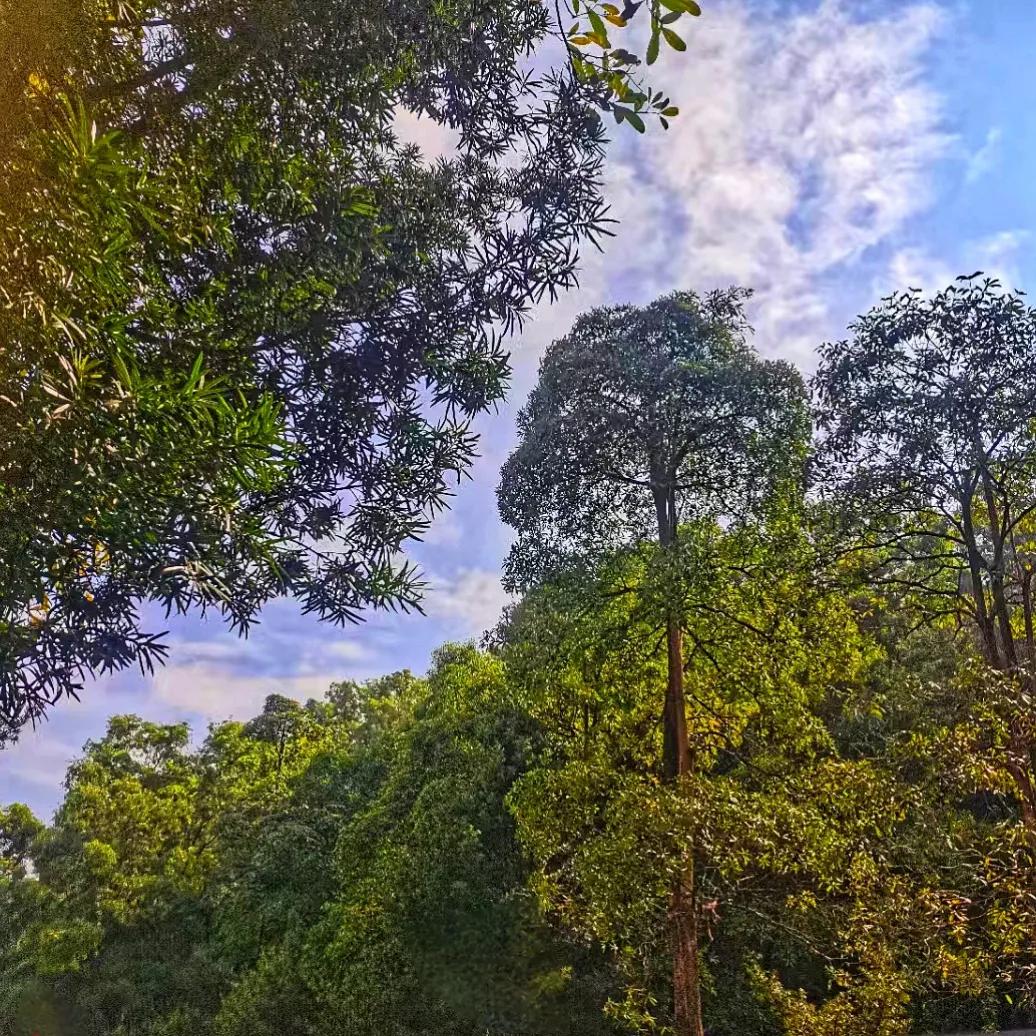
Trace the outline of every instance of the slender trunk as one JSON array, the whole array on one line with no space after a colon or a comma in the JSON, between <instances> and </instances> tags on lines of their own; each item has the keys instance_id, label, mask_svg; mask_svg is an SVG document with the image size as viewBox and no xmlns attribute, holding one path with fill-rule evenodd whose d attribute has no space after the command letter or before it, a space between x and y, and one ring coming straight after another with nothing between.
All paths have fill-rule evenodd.
<instances>
[{"instance_id":1,"label":"slender trunk","mask_svg":"<svg viewBox=\"0 0 1036 1036\"><path fill-rule=\"evenodd\" d=\"M982 627L985 653L990 664L998 670L1011 674L1011 678L1032 685L1032 623L1028 572L1023 577L1024 614L1030 673L1024 675L1020 670L1004 579L1006 566L1005 537L1010 515L1005 511L1002 523L986 456L979 437L976 432L973 437L975 462L987 512L987 527L994 554L989 564L992 613L986 610L982 583L977 581L973 588L977 617ZM1036 833L1036 789L1032 777L1033 746L1022 718L1015 714L1009 721L1010 735L1006 746L1005 767L1015 785L1022 823L1029 832ZM962 498L965 539L974 580L979 555L974 531L970 500Z\"/></svg>"},{"instance_id":2,"label":"slender trunk","mask_svg":"<svg viewBox=\"0 0 1036 1036\"><path fill-rule=\"evenodd\" d=\"M683 679L683 664L682 631L679 615L672 612L667 619L667 646L668 654L667 685L663 716L663 775L667 781L674 780L681 775L690 772L691 768Z\"/></svg>"},{"instance_id":3,"label":"slender trunk","mask_svg":"<svg viewBox=\"0 0 1036 1036\"><path fill-rule=\"evenodd\" d=\"M1010 725L1011 733L1008 743L1005 767L1015 783L1022 822L1025 828L1032 834L1036 834L1036 790L1031 779L1030 768L1032 761L1032 749L1017 720L1012 720Z\"/></svg>"},{"instance_id":4,"label":"slender trunk","mask_svg":"<svg viewBox=\"0 0 1036 1036\"><path fill-rule=\"evenodd\" d=\"M1005 668L1015 668L1018 663L1010 617L1010 610L1006 599L1004 583L1005 567L1004 535L1006 530L1001 522L987 457L977 432L974 437L975 458L981 481L987 512L988 529L993 548L993 556L990 568L990 576L993 611L999 628L1001 649L1005 663Z\"/></svg>"},{"instance_id":5,"label":"slender trunk","mask_svg":"<svg viewBox=\"0 0 1036 1036\"><path fill-rule=\"evenodd\" d=\"M1032 599L1032 582L1033 572L1026 566L1023 572L1021 581L1022 589L1022 599L1026 646L1026 656L1029 664L1030 680L1036 673L1036 637L1034 633Z\"/></svg>"},{"instance_id":6,"label":"slender trunk","mask_svg":"<svg viewBox=\"0 0 1036 1036\"><path fill-rule=\"evenodd\" d=\"M704 1036L701 997L701 984L699 966L699 931L693 853L689 851L685 860L683 873L675 884L670 902L670 930L673 964L674 1011L674 1028L677 1036Z\"/></svg>"},{"instance_id":7,"label":"slender trunk","mask_svg":"<svg viewBox=\"0 0 1036 1036\"><path fill-rule=\"evenodd\" d=\"M988 663L995 668L1002 668L998 653L994 625L987 608L982 572L983 566L982 558L978 549L972 514L972 504L970 496L963 491L961 495L962 515L962 522L971 582L971 594L975 609L976 618L982 642L982 649Z\"/></svg>"},{"instance_id":8,"label":"slender trunk","mask_svg":"<svg viewBox=\"0 0 1036 1036\"><path fill-rule=\"evenodd\" d=\"M699 923L693 849L688 845L681 868L670 895L668 918L672 965L674 1032L678 1036L704 1036L699 963ZM674 603L667 616L666 630L667 648L667 683L663 719L663 776L666 781L674 781L691 772L692 764L688 734L683 678L682 624L680 610ZM672 549L676 541L677 518L674 491L656 490L655 497L660 547L664 550Z\"/></svg>"}]
</instances>

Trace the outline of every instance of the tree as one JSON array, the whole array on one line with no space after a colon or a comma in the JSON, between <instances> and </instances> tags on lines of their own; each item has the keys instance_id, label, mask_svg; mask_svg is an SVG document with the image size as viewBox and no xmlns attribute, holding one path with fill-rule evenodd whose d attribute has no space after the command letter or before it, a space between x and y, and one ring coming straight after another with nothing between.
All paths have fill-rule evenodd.
<instances>
[{"instance_id":1,"label":"tree","mask_svg":"<svg viewBox=\"0 0 1036 1036\"><path fill-rule=\"evenodd\" d=\"M1012 981L1033 1002L1030 898L1036 879L1032 840L1036 827L1036 736L1031 719L1036 659L1032 593L1036 507L1036 311L994 281L975 274L928 298L915 289L894 294L852 324L850 338L824 346L814 384L822 439L819 468L831 510L841 521L839 548L857 561L886 606L956 636L960 658L956 672L932 689L919 689L930 704L929 724L913 736L911 768L924 774L939 800L960 814L948 843L971 863L932 891L932 924L949 934L941 966L945 982L992 993Z\"/></svg>"},{"instance_id":2,"label":"tree","mask_svg":"<svg viewBox=\"0 0 1036 1036\"><path fill-rule=\"evenodd\" d=\"M537 914L535 902L525 889L529 869L505 801L508 791L530 763L538 740L537 724L510 704L500 661L467 647L449 645L439 650L412 713L364 746L348 766L376 762L380 772L367 797L339 824L333 854L335 890L309 928L276 959L280 962L243 981L222 1010L227 1036L280 1031L281 1015L265 997L277 989L279 971L294 957L302 981L286 996L313 1007L307 1031L354 1034L392 1032L404 1036L434 1036L438 1033L573 1036L598 1025L608 971L598 955L554 934ZM345 771L329 779L341 785Z\"/></svg>"},{"instance_id":3,"label":"tree","mask_svg":"<svg viewBox=\"0 0 1036 1036\"><path fill-rule=\"evenodd\" d=\"M863 545L877 551L877 584L912 597L931 617L946 616L971 632L985 664L1024 695L1031 694L1036 662L1032 595L1036 462L1033 422L1036 417L1036 314L1018 295L1001 291L998 282L973 275L928 299L913 290L894 295L853 324L853 338L825 346L815 381L825 453L832 475L827 484L859 529ZM1004 732L1000 765L1010 775L1023 823L1036 831L1036 787L1029 754L1036 743L1020 708Z\"/></svg>"},{"instance_id":4,"label":"tree","mask_svg":"<svg viewBox=\"0 0 1036 1036\"><path fill-rule=\"evenodd\" d=\"M534 302L574 284L578 246L606 231L600 179L604 134L598 110L617 103L634 125L661 100L635 87L607 39L571 45L570 61L533 76L523 66L549 34L565 36L553 5L486 0L408 3L258 3L55 0L7 6L0 16L0 43L9 59L0 78L0 278L2 282L0 396L0 733L8 737L94 673L159 661L165 649L137 608L150 601L175 611L213 608L242 630L270 597L288 595L331 622L356 621L366 607L417 606L420 587L412 568L397 561L402 543L423 531L474 454L470 419L502 398L509 364L498 333L513 330ZM397 120L417 113L457 133L457 155L429 164L396 133ZM594 34L603 12L614 26L627 18L594 4L585 10ZM654 4L650 13L656 36L679 39ZM680 1L669 14L696 13L696 4Z\"/></svg>"},{"instance_id":5,"label":"tree","mask_svg":"<svg viewBox=\"0 0 1036 1036\"><path fill-rule=\"evenodd\" d=\"M444 1031L497 1036L575 1036L597 1021L613 976L601 954L559 936L544 924L526 887L529 867L504 798L534 754L538 726L507 699L500 662L468 647L441 649L427 680L399 672L300 706L274 694L252 722L218 724L196 751L189 748L186 728L118 716L69 771L65 799L50 826L39 824L22 806L0 812L0 906L11 923L0 927L0 1029L24 1036L72 1031L88 1036L228 1036L271 1032L316 1036L436 1036Z\"/></svg>"},{"instance_id":6,"label":"tree","mask_svg":"<svg viewBox=\"0 0 1036 1036\"><path fill-rule=\"evenodd\" d=\"M665 606L652 594L658 546L615 554L587 574L560 576L531 593L515 608L498 633L513 693L544 730L544 749L536 765L518 781L510 797L522 837L537 864L536 887L547 915L613 951L625 981L625 997L611 1001L610 1012L635 1032L670 1031L663 999L672 988L668 920L672 883L684 873L688 845L693 847L707 1031L722 1036L765 1036L782 1030L804 988L825 1019L861 1018L835 1031L858 1034L906 1031L896 926L903 900L885 856L902 817L894 781L871 759L842 756L827 724L871 663L872 646L859 629L847 598L817 585L802 541L796 554L746 528L727 534L712 526L682 526L684 546L694 545L697 562L685 581L684 634L690 646L684 664L693 768L678 786L659 779L663 746L657 722L658 692L667 660L657 647Z\"/></svg>"},{"instance_id":7,"label":"tree","mask_svg":"<svg viewBox=\"0 0 1036 1036\"><path fill-rule=\"evenodd\" d=\"M686 721L680 546L680 522L717 518L736 524L799 485L809 421L800 377L787 363L759 360L748 344L743 304L749 293L735 287L700 298L691 292L674 293L640 310L629 306L595 310L579 319L570 334L552 345L541 363L539 381L519 417L520 444L503 469L499 497L501 518L519 531L505 574L512 588L527 589L572 561L592 561L606 551L650 541L658 543L668 568L660 571L668 661L662 723L664 746L661 769L666 780L676 781L694 770ZM674 1016L678 1036L702 1036L698 963L698 907L692 853L688 852L684 873L673 885L670 919L673 940Z\"/></svg>"}]
</instances>

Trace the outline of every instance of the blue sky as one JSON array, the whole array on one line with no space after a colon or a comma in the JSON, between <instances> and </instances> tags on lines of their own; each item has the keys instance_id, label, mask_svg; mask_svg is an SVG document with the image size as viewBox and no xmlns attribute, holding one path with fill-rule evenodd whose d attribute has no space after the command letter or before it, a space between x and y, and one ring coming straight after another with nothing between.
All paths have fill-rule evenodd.
<instances>
[{"instance_id":1,"label":"blue sky","mask_svg":"<svg viewBox=\"0 0 1036 1036\"><path fill-rule=\"evenodd\" d=\"M318 624L286 601L271 607L248 641L237 640L214 620L170 622L171 664L151 679L130 672L88 686L80 701L59 704L49 721L0 754L0 802L23 800L45 817L59 801L64 768L87 738L102 735L108 715L132 711L160 721L187 719L200 736L210 720L249 717L274 690L301 698L318 695L335 679L362 678L405 667L423 672L433 648L446 640L474 638L494 622L505 600L497 576L510 537L496 516L494 492L498 471L514 442L514 414L535 378L538 356L583 310L599 304L646 301L667 290L739 283L756 289L752 312L758 350L791 359L808 372L818 343L841 335L851 317L897 286L940 287L956 275L984 269L1020 289L1033 284L1036 269L1036 86L1036 5L1030 0L710 0L688 36L689 52L651 73L683 109L668 135L621 133L611 148L607 192L621 225L603 255L586 255L580 290L541 310L513 346L515 374L510 404L480 421L482 457L455 497L455 506L412 551L430 584L425 615L380 615L345 631ZM434 127L414 124L407 129L430 156L449 149L449 139Z\"/></svg>"}]
</instances>

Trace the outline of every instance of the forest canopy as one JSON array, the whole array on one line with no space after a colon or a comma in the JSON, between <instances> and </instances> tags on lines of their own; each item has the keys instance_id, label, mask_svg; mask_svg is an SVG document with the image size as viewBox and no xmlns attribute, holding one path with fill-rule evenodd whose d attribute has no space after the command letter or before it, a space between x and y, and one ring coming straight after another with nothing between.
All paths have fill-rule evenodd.
<instances>
[{"instance_id":1,"label":"forest canopy","mask_svg":"<svg viewBox=\"0 0 1036 1036\"><path fill-rule=\"evenodd\" d=\"M787 342L754 340L751 286L714 287L590 311L545 350L496 493L510 538L500 583L513 596L478 642L441 645L423 676L404 670L336 682L305 703L280 686L254 717L197 728L138 715L116 714L68 765L57 810L45 820L19 802L0 807L0 1035L22 1036L906 1036L1036 1025L1036 308L981 273L929 293L903 285L818 349L810 378L779 355ZM702 8L693 0L9 0L0 6L0 749L99 677L136 666L145 677L167 657L161 616L211 616L243 637L274 600L341 627L382 609L420 610L426 586L407 548L426 534L478 457L477 422L508 397L511 342L535 309L578 287L581 257L612 233L605 191L608 134L663 134L686 106L698 119L711 97L671 97L652 80L662 53L683 54ZM838 114L855 81L882 80L841 155L856 172L878 164L856 150L893 84L897 109L939 110L900 68L834 80L879 37L824 55ZM832 174L810 167L797 176L803 209L832 209L856 234L883 186L856 184L850 206L813 194ZM650 152L622 182L670 218L664 192L689 181L654 174ZM920 194L898 121L884 162ZM786 209L797 188L778 183L781 233L758 241L811 236ZM965 182L988 173L1000 128L970 160ZM768 187L773 174L752 135L736 142ZM450 142L438 158L409 141L415 124ZM720 207L741 218L743 177L729 176ZM782 85L798 77L797 61L780 55ZM950 139L931 122L929 152Z\"/></svg>"},{"instance_id":2,"label":"forest canopy","mask_svg":"<svg viewBox=\"0 0 1036 1036\"><path fill-rule=\"evenodd\" d=\"M588 1032L728 1036L902 1036L1029 1024L1036 1020L1032 685L1035 662L1028 535L1036 505L1032 477L1036 409L1027 375L1036 313L992 279L961 279L939 294L897 293L854 322L845 341L825 345L812 382L755 354L737 290L590 312L547 352L500 487L501 512L519 531L507 572L520 595L480 645L444 645L424 677L401 671L362 683L343 681L306 704L275 694L251 721L217 723L196 743L185 726L117 715L67 771L64 800L48 824L16 804L0 814L0 1026L18 1036L186 1036L190 1034L577 1036Z\"/></svg>"}]
</instances>

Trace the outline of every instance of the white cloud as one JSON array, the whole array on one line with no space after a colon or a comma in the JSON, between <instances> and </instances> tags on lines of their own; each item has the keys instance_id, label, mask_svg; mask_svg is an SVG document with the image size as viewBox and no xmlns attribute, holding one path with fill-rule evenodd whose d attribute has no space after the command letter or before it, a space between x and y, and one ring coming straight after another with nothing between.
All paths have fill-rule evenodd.
<instances>
[{"instance_id":1,"label":"white cloud","mask_svg":"<svg viewBox=\"0 0 1036 1036\"><path fill-rule=\"evenodd\" d=\"M978 242L975 248L976 264L975 269L981 269L987 274L1000 280L1007 288L1018 289L1022 287L1019 263L1020 254L1028 245L1031 239L1030 231L1018 229L1000 232L985 238ZM965 273L974 272L968 268Z\"/></svg>"},{"instance_id":2,"label":"white cloud","mask_svg":"<svg viewBox=\"0 0 1036 1036\"><path fill-rule=\"evenodd\" d=\"M456 629L459 634L466 637L475 636L494 626L511 597L501 587L499 572L474 568L461 569L452 579L430 579L430 588L425 607L430 618L444 620Z\"/></svg>"},{"instance_id":3,"label":"white cloud","mask_svg":"<svg viewBox=\"0 0 1036 1036\"><path fill-rule=\"evenodd\" d=\"M810 365L816 344L841 329L855 298L856 265L873 248L893 242L911 218L931 204L933 166L948 151L952 139L942 130L940 97L923 79L925 53L947 21L941 8L932 2L892 5L889 15L868 21L853 17L859 6L826 0L810 11L792 16L740 0L715 5L687 31L688 51L648 70L650 82L665 89L682 110L666 134L653 127L644 138L618 129L610 158L608 195L622 223L603 260L589 254L581 290L541 315L525 342L532 354L569 326L575 314L599 302L642 301L674 288L702 289L735 283L756 289L752 315L760 350Z\"/></svg>"},{"instance_id":4,"label":"white cloud","mask_svg":"<svg viewBox=\"0 0 1036 1036\"><path fill-rule=\"evenodd\" d=\"M258 714L267 695L278 694L304 701L309 698L322 697L331 683L342 678L341 672L330 672L300 676L260 676L234 671L225 667L198 662L171 665L156 672L152 682L155 701L171 707L185 717L199 715L208 720L248 719Z\"/></svg>"},{"instance_id":5,"label":"white cloud","mask_svg":"<svg viewBox=\"0 0 1036 1036\"><path fill-rule=\"evenodd\" d=\"M969 184L974 182L983 177L995 167L1000 157L1001 145L1003 134L1000 127L993 127L988 131L984 144L969 157L965 173L965 182Z\"/></svg>"},{"instance_id":6,"label":"white cloud","mask_svg":"<svg viewBox=\"0 0 1036 1036\"><path fill-rule=\"evenodd\" d=\"M348 677L364 677L381 668L375 653L366 643L350 638L327 626L308 627L289 623L293 615L276 604L269 609L265 620L248 639L240 638L215 625L213 640L179 639L171 643L170 664L157 670L149 682L153 694L149 701L169 707L178 718L196 714L209 720L246 719L256 714L269 694L280 694L300 700L322 696L332 682Z\"/></svg>"},{"instance_id":7,"label":"white cloud","mask_svg":"<svg viewBox=\"0 0 1036 1036\"><path fill-rule=\"evenodd\" d=\"M890 259L887 274L875 284L875 297L886 295L893 291L908 288L919 288L926 292L938 291L948 286L961 271L955 270L942 259L934 256L922 247L912 246L896 251Z\"/></svg>"},{"instance_id":8,"label":"white cloud","mask_svg":"<svg viewBox=\"0 0 1036 1036\"><path fill-rule=\"evenodd\" d=\"M926 249L919 247L901 248L890 257L887 271L874 284L875 297L886 295L892 291L908 287L920 288L926 292L938 291L950 285L958 275L969 275L979 271L1000 281L1008 289L1022 288L1019 261L1020 255L1031 239L1029 232L1017 229L1005 231L963 243L954 249L951 256L934 256Z\"/></svg>"},{"instance_id":9,"label":"white cloud","mask_svg":"<svg viewBox=\"0 0 1036 1036\"><path fill-rule=\"evenodd\" d=\"M454 510L446 510L439 513L432 521L427 531L422 538L422 542L432 547L452 547L457 545L463 540L464 530L462 524Z\"/></svg>"},{"instance_id":10,"label":"white cloud","mask_svg":"<svg viewBox=\"0 0 1036 1036\"><path fill-rule=\"evenodd\" d=\"M22 731L18 741L3 749L3 762L5 770L16 775L19 780L35 786L53 791L59 787L70 761L80 753L80 746L64 740L54 738L52 730L44 722L34 730L30 728Z\"/></svg>"},{"instance_id":11,"label":"white cloud","mask_svg":"<svg viewBox=\"0 0 1036 1036\"><path fill-rule=\"evenodd\" d=\"M426 116L419 115L406 109L400 109L396 112L392 128L401 142L418 145L424 158L429 161L450 156L456 152L459 141L459 133Z\"/></svg>"},{"instance_id":12,"label":"white cloud","mask_svg":"<svg viewBox=\"0 0 1036 1036\"><path fill-rule=\"evenodd\" d=\"M356 641L337 639L322 645L322 654L327 657L336 658L351 662L368 661L371 657L371 652L366 646Z\"/></svg>"}]
</instances>

